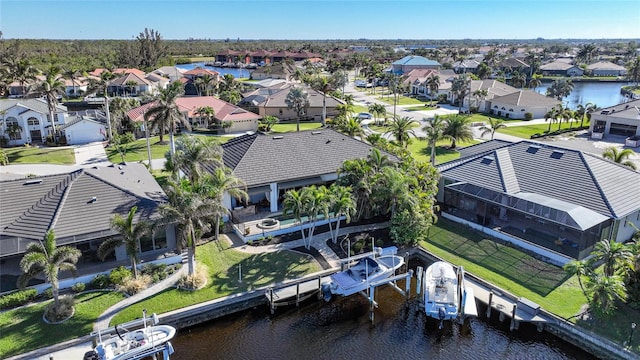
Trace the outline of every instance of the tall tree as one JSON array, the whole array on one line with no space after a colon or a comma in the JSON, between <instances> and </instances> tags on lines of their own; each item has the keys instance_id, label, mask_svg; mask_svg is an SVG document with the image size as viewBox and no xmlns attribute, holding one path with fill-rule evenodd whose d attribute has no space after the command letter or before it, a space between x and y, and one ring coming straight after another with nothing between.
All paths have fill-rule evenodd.
<instances>
[{"instance_id":1,"label":"tall tree","mask_svg":"<svg viewBox=\"0 0 640 360\"><path fill-rule=\"evenodd\" d=\"M557 100L561 100L572 92L574 87L572 80L568 79L560 78L553 81L551 85L547 88L546 92L546 96L556 98Z\"/></svg>"},{"instance_id":2,"label":"tall tree","mask_svg":"<svg viewBox=\"0 0 640 360\"><path fill-rule=\"evenodd\" d=\"M416 134L412 127L418 123L418 122L407 116L403 117L397 117L393 118L389 126L387 133L393 136L400 147L406 148L411 136L416 137Z\"/></svg>"},{"instance_id":3,"label":"tall tree","mask_svg":"<svg viewBox=\"0 0 640 360\"><path fill-rule=\"evenodd\" d=\"M451 87L451 91L455 96L455 97L458 102L459 109L459 113L462 113L461 110L464 103L464 98L469 94L470 88L470 78L465 74L456 77L453 81Z\"/></svg>"},{"instance_id":4,"label":"tall tree","mask_svg":"<svg viewBox=\"0 0 640 360\"><path fill-rule=\"evenodd\" d=\"M185 128L190 129L190 125L186 117L176 102L176 99L183 94L183 87L181 83L176 81L172 83L166 88L159 91L155 103L144 113L144 119L150 123L150 127L159 130L160 138L161 143L163 140L163 132L168 130L170 138L170 150L171 154L175 154L175 148L174 135L179 125L183 125Z\"/></svg>"},{"instance_id":5,"label":"tall tree","mask_svg":"<svg viewBox=\"0 0 640 360\"><path fill-rule=\"evenodd\" d=\"M446 123L444 133L451 141L451 148L455 149L457 145L457 142L466 141L471 141L473 138L470 122L469 116L467 116L456 114L451 115L447 115L445 118Z\"/></svg>"},{"instance_id":6,"label":"tall tree","mask_svg":"<svg viewBox=\"0 0 640 360\"><path fill-rule=\"evenodd\" d=\"M592 304L601 312L605 314L608 314L615 310L615 302L618 300L625 300L627 295L626 289L624 283L619 275L614 275L608 276L604 274L594 274L587 284L587 292L590 296Z\"/></svg>"},{"instance_id":7,"label":"tall tree","mask_svg":"<svg viewBox=\"0 0 640 360\"><path fill-rule=\"evenodd\" d=\"M58 97L65 95L65 87L60 75L60 68L52 64L44 73L45 78L43 80L36 82L35 86L32 90L34 93L44 97L47 103L52 129L52 134L54 138L56 137L55 114L58 103Z\"/></svg>"},{"instance_id":8,"label":"tall tree","mask_svg":"<svg viewBox=\"0 0 640 360\"><path fill-rule=\"evenodd\" d=\"M332 238L333 242L336 243L340 227L341 217L344 216L347 224L351 222L351 217L355 215L356 211L356 205L352 195L350 187L340 186L333 183L330 188L331 195L334 199L331 203L330 211L336 221L336 228Z\"/></svg>"},{"instance_id":9,"label":"tall tree","mask_svg":"<svg viewBox=\"0 0 640 360\"><path fill-rule=\"evenodd\" d=\"M488 117L488 124L485 123L485 124L478 129L481 130L481 136L483 137L488 134L492 135L491 136L491 140L493 140L496 131L502 128L505 128L504 120L500 119L493 119L495 118Z\"/></svg>"},{"instance_id":10,"label":"tall tree","mask_svg":"<svg viewBox=\"0 0 640 360\"><path fill-rule=\"evenodd\" d=\"M119 234L120 236L113 237L101 243L97 252L99 257L104 260L106 256L115 251L117 247L124 245L126 253L130 260L134 278L138 276L137 264L139 260L140 244L140 239L150 234L151 230L150 224L144 221L135 222L134 218L137 211L137 206L133 206L130 210L126 218L116 214L111 219L111 229Z\"/></svg>"},{"instance_id":11,"label":"tall tree","mask_svg":"<svg viewBox=\"0 0 640 360\"><path fill-rule=\"evenodd\" d=\"M636 153L630 149L620 149L616 147L612 146L611 147L607 147L604 151L602 155L603 158L608 159L614 162L630 168L637 171L637 167L633 161L629 160L629 157L633 156Z\"/></svg>"},{"instance_id":12,"label":"tall tree","mask_svg":"<svg viewBox=\"0 0 640 360\"><path fill-rule=\"evenodd\" d=\"M195 114L196 115L198 115L199 121L199 126L202 126L202 120L204 120L204 127L208 129L210 125L211 121L215 119L215 110L210 106L201 106L196 109Z\"/></svg>"},{"instance_id":13,"label":"tall tree","mask_svg":"<svg viewBox=\"0 0 640 360\"><path fill-rule=\"evenodd\" d=\"M484 108L481 108L481 106L488 95L488 91L485 89L478 89L472 93L476 101L476 103L477 111L484 112Z\"/></svg>"},{"instance_id":14,"label":"tall tree","mask_svg":"<svg viewBox=\"0 0 640 360\"><path fill-rule=\"evenodd\" d=\"M304 88L300 87L292 87L287 95L285 99L286 104L289 109L293 109L296 113L296 127L297 131L300 131L300 119L305 116L308 108L310 104L308 97L308 92Z\"/></svg>"},{"instance_id":15,"label":"tall tree","mask_svg":"<svg viewBox=\"0 0 640 360\"><path fill-rule=\"evenodd\" d=\"M220 194L218 205L224 205L222 203L223 197L225 193L232 198L247 202L249 200L249 196L247 192L247 186L243 181L234 175L231 169L225 166L220 166L211 171L211 175L206 177L206 184L210 186L214 194ZM217 206L214 213L216 225L215 230L215 238L218 239L220 226L221 217L225 215L228 211L226 207L222 206Z\"/></svg>"},{"instance_id":16,"label":"tall tree","mask_svg":"<svg viewBox=\"0 0 640 360\"><path fill-rule=\"evenodd\" d=\"M438 75L432 75L427 78L426 84L429 90L431 103L433 107L433 102L435 98L437 101L437 95L440 85L440 79Z\"/></svg>"},{"instance_id":17,"label":"tall tree","mask_svg":"<svg viewBox=\"0 0 640 360\"><path fill-rule=\"evenodd\" d=\"M630 81L634 82L637 87L640 82L640 56L636 56L633 60L629 61L626 65L628 72L627 71L627 76Z\"/></svg>"},{"instance_id":18,"label":"tall tree","mask_svg":"<svg viewBox=\"0 0 640 360\"><path fill-rule=\"evenodd\" d=\"M193 183L197 183L206 171L225 166L222 160L222 148L214 141L209 138L203 139L191 136L180 137L176 144L176 150L174 154L168 153L165 169L173 174L174 179L178 179L178 172L182 170L186 172L189 180Z\"/></svg>"},{"instance_id":19,"label":"tall tree","mask_svg":"<svg viewBox=\"0 0 640 360\"><path fill-rule=\"evenodd\" d=\"M576 275L577 279L578 279L579 285L583 293L589 302L589 297L582 281L583 277L592 275L593 271L590 265L586 261L582 260L572 260L565 264L563 268L568 274L572 275Z\"/></svg>"},{"instance_id":20,"label":"tall tree","mask_svg":"<svg viewBox=\"0 0 640 360\"><path fill-rule=\"evenodd\" d=\"M424 120L429 124L422 129L426 136L425 137L429 145L430 149L430 163L435 166L436 156L436 145L438 141L445 138L444 132L446 124L444 118L440 117L439 115L435 115L433 118Z\"/></svg>"},{"instance_id":21,"label":"tall tree","mask_svg":"<svg viewBox=\"0 0 640 360\"><path fill-rule=\"evenodd\" d=\"M58 277L60 271L71 271L75 276L76 268L75 264L81 255L80 250L70 246L57 246L56 242L56 238L53 230L49 230L44 237L44 242L34 243L29 244L20 263L20 267L23 273L18 280L18 286L23 289L30 279L42 273L51 285L55 308L59 308L59 288Z\"/></svg>"},{"instance_id":22,"label":"tall tree","mask_svg":"<svg viewBox=\"0 0 640 360\"><path fill-rule=\"evenodd\" d=\"M147 69L154 69L158 64L158 60L167 54L167 48L163 41L160 33L156 30L145 28L144 31L140 32L136 38L139 46L140 58L140 67Z\"/></svg>"},{"instance_id":23,"label":"tall tree","mask_svg":"<svg viewBox=\"0 0 640 360\"><path fill-rule=\"evenodd\" d=\"M384 105L379 103L373 103L368 106L368 111L372 114L373 114L375 121L376 124L378 124L378 119L382 117L386 117L386 109Z\"/></svg>"},{"instance_id":24,"label":"tall tree","mask_svg":"<svg viewBox=\"0 0 640 360\"><path fill-rule=\"evenodd\" d=\"M630 261L632 257L631 251L624 244L611 240L602 240L597 243L596 244L592 253L594 262L603 262L603 274L608 277L610 277L614 275Z\"/></svg>"},{"instance_id":25,"label":"tall tree","mask_svg":"<svg viewBox=\"0 0 640 360\"><path fill-rule=\"evenodd\" d=\"M112 72L106 70L101 72L98 78L92 77L88 78L88 85L87 94L97 94L103 96L105 100L104 104L105 106L105 111L107 118L108 135L110 142L113 138L113 134L111 120L110 105L109 92L108 90L110 82L116 77Z\"/></svg>"},{"instance_id":26,"label":"tall tree","mask_svg":"<svg viewBox=\"0 0 640 360\"><path fill-rule=\"evenodd\" d=\"M78 97L79 95L77 91L77 80L78 80L80 76L80 72L77 68L70 66L63 69L63 77L68 80L71 81L73 89L73 97Z\"/></svg>"},{"instance_id":27,"label":"tall tree","mask_svg":"<svg viewBox=\"0 0 640 360\"><path fill-rule=\"evenodd\" d=\"M327 94L335 89L335 85L332 83L331 78L324 76L316 76L311 83L311 87L315 90L319 92L323 95L323 99L322 116L321 121L323 127L326 121L326 100Z\"/></svg>"},{"instance_id":28,"label":"tall tree","mask_svg":"<svg viewBox=\"0 0 640 360\"><path fill-rule=\"evenodd\" d=\"M529 81L529 87L536 91L537 87L539 87L542 83L541 78L542 80L542 75L540 74L533 74L530 80Z\"/></svg>"}]
</instances>

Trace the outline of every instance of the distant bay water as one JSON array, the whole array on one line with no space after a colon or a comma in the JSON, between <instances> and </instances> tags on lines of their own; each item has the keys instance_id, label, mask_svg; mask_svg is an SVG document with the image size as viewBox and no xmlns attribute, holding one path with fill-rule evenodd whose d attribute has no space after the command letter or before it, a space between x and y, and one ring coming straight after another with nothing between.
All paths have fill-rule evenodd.
<instances>
[{"instance_id":1,"label":"distant bay water","mask_svg":"<svg viewBox=\"0 0 640 360\"><path fill-rule=\"evenodd\" d=\"M177 68L182 69L188 71L198 67L206 68L206 69L215 71L221 74L221 75L230 74L237 78L250 78L250 70L246 69L239 68L221 67L208 66L203 62L195 62L197 63L184 64L176 65Z\"/></svg>"}]
</instances>

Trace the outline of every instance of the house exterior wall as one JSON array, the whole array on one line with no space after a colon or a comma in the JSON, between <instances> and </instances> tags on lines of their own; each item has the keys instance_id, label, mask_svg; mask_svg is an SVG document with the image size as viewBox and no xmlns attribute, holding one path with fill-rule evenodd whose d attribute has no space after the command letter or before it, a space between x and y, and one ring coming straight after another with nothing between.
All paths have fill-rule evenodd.
<instances>
[{"instance_id":1,"label":"house exterior wall","mask_svg":"<svg viewBox=\"0 0 640 360\"><path fill-rule=\"evenodd\" d=\"M625 70L602 69L595 69L593 70L592 71L592 75L595 76L622 76L626 75L627 71Z\"/></svg>"},{"instance_id":2,"label":"house exterior wall","mask_svg":"<svg viewBox=\"0 0 640 360\"><path fill-rule=\"evenodd\" d=\"M619 225L617 231L617 235L615 238L617 242L625 242L630 240L633 235L637 230L635 229L640 229L640 210L637 211L619 220Z\"/></svg>"},{"instance_id":3,"label":"house exterior wall","mask_svg":"<svg viewBox=\"0 0 640 360\"><path fill-rule=\"evenodd\" d=\"M231 127L227 128L225 132L228 133L235 133L253 131L257 131L258 127L258 121L256 120L242 120L238 121L233 121Z\"/></svg>"},{"instance_id":4,"label":"house exterior wall","mask_svg":"<svg viewBox=\"0 0 640 360\"><path fill-rule=\"evenodd\" d=\"M614 126L628 126L632 130L634 126L636 127L635 131L635 135L640 136L640 120L636 119L632 119L620 117L613 115L604 115L593 111L589 127L589 132L593 133L595 132L602 133L606 135L610 134L611 126L613 124L617 124ZM601 123L605 124L603 128L600 124Z\"/></svg>"},{"instance_id":5,"label":"house exterior wall","mask_svg":"<svg viewBox=\"0 0 640 360\"><path fill-rule=\"evenodd\" d=\"M49 126L52 124L48 119L48 114L41 113L31 110L24 112L25 108L19 106L15 106L6 110L6 113L1 117L4 119L0 133L9 139L9 133L7 130L7 122L15 120L22 129L18 138L10 141L10 145L22 145L32 143L31 131L40 131L42 142L49 135L51 130ZM65 120L65 113L55 113L56 121L56 126L64 125ZM36 119L39 125L29 125L29 119Z\"/></svg>"},{"instance_id":6,"label":"house exterior wall","mask_svg":"<svg viewBox=\"0 0 640 360\"><path fill-rule=\"evenodd\" d=\"M85 144L98 141L105 141L106 126L92 121L83 120L65 129L64 131L68 144L72 145L79 144Z\"/></svg>"},{"instance_id":7,"label":"house exterior wall","mask_svg":"<svg viewBox=\"0 0 640 360\"><path fill-rule=\"evenodd\" d=\"M503 103L494 100L489 103L491 113L497 115L502 116L506 116L510 118L517 119L525 119L525 113L529 112L533 114L533 118L544 118L544 115L554 107L548 106L529 106L515 105Z\"/></svg>"},{"instance_id":8,"label":"house exterior wall","mask_svg":"<svg viewBox=\"0 0 640 360\"><path fill-rule=\"evenodd\" d=\"M259 115L263 118L268 115L277 117L281 120L292 120L298 118L295 110L284 107L258 107ZM315 121L320 121L322 116L322 107L309 107L306 112L306 114L303 118L307 119L311 118ZM326 109L327 113L327 117L331 117L337 115L337 111L335 107L330 107L328 105Z\"/></svg>"}]
</instances>

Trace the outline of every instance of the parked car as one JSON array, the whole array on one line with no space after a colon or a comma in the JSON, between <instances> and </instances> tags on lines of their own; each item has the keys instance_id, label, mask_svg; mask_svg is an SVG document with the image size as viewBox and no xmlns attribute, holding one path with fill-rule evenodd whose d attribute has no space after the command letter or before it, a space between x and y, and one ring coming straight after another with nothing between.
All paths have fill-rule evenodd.
<instances>
[{"instance_id":1,"label":"parked car","mask_svg":"<svg viewBox=\"0 0 640 360\"><path fill-rule=\"evenodd\" d=\"M372 119L372 114L366 112L362 112L357 115L358 119L362 120L371 119Z\"/></svg>"},{"instance_id":2,"label":"parked car","mask_svg":"<svg viewBox=\"0 0 640 360\"><path fill-rule=\"evenodd\" d=\"M354 85L357 87L366 87L367 83L365 80L361 80L359 79L354 81Z\"/></svg>"}]
</instances>

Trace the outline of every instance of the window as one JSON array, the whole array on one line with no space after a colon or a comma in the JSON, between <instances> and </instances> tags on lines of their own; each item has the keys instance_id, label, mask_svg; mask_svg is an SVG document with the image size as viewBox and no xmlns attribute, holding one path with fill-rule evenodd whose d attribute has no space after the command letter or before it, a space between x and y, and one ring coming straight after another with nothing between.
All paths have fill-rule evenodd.
<instances>
[{"instance_id":1,"label":"window","mask_svg":"<svg viewBox=\"0 0 640 360\"><path fill-rule=\"evenodd\" d=\"M19 124L17 119L13 117L10 117L6 119L6 126L5 130L8 135L10 140L19 140L23 137L21 135L22 131L22 127Z\"/></svg>"},{"instance_id":2,"label":"window","mask_svg":"<svg viewBox=\"0 0 640 360\"><path fill-rule=\"evenodd\" d=\"M28 119L28 125L31 126L35 126L39 125L39 120L35 118L32 117Z\"/></svg>"}]
</instances>

